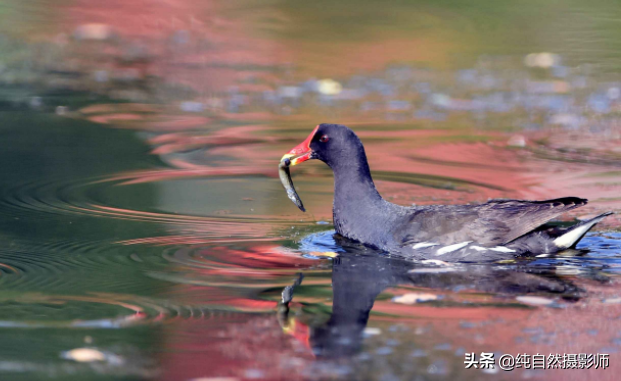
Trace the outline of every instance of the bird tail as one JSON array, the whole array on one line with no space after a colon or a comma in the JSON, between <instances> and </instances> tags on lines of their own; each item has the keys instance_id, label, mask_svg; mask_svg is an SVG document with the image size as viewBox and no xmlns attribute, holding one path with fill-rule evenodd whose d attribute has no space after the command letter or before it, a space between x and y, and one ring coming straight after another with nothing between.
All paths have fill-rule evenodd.
<instances>
[{"instance_id":1,"label":"bird tail","mask_svg":"<svg viewBox=\"0 0 621 381\"><path fill-rule=\"evenodd\" d=\"M593 218L579 223L571 227L566 231L562 234L554 239L553 243L561 250L575 247L576 245L592 227L602 220L607 216L613 214L612 212L607 212L599 215Z\"/></svg>"}]
</instances>

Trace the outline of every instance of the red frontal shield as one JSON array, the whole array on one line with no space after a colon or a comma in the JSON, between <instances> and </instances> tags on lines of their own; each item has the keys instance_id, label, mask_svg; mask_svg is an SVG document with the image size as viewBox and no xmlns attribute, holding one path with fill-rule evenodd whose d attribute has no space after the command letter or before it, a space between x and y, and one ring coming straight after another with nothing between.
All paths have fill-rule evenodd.
<instances>
[{"instance_id":1,"label":"red frontal shield","mask_svg":"<svg viewBox=\"0 0 621 381\"><path fill-rule=\"evenodd\" d=\"M310 159L311 152L310 145L311 142L319 127L320 126L316 126L309 136L301 143L292 149L283 156L283 158L291 158L291 165L296 165L300 163Z\"/></svg>"}]
</instances>

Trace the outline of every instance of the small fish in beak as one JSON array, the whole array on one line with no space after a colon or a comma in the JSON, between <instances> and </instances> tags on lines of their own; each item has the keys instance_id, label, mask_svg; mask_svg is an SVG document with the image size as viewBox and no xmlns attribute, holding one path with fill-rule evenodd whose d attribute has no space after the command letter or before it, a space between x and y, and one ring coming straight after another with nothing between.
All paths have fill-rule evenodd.
<instances>
[{"instance_id":1,"label":"small fish in beak","mask_svg":"<svg viewBox=\"0 0 621 381\"><path fill-rule=\"evenodd\" d=\"M301 211L305 212L305 209L301 200L296 191L291 178L289 167L311 159L312 151L310 147L310 144L319 127L318 125L307 138L297 146L292 149L282 157L279 166L279 176L290 200L292 200Z\"/></svg>"},{"instance_id":2,"label":"small fish in beak","mask_svg":"<svg viewBox=\"0 0 621 381\"><path fill-rule=\"evenodd\" d=\"M279 170L279 176L282 183L287 193L288 198L295 203L302 212L306 212L302 202L295 189L291 177L289 167L291 164L290 158L285 155L282 159L278 166Z\"/></svg>"}]
</instances>

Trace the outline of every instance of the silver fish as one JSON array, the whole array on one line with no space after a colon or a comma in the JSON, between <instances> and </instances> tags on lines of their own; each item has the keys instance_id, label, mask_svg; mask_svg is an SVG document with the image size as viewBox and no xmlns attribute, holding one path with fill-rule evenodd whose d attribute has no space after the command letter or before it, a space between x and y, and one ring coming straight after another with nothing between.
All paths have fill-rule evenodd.
<instances>
[{"instance_id":1,"label":"silver fish","mask_svg":"<svg viewBox=\"0 0 621 381\"><path fill-rule=\"evenodd\" d=\"M291 178L289 166L291 165L291 160L287 157L283 157L278 167L279 169L279 175L281 182L287 193L288 198L295 203L298 208L305 213L305 209L302 202L295 189Z\"/></svg>"}]
</instances>

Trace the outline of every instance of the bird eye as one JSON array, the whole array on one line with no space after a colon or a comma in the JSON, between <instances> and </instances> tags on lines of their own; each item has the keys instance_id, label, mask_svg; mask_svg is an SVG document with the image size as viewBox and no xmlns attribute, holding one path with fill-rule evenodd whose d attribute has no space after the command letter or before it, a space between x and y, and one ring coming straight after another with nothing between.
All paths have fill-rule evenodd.
<instances>
[{"instance_id":1,"label":"bird eye","mask_svg":"<svg viewBox=\"0 0 621 381\"><path fill-rule=\"evenodd\" d=\"M329 138L327 135L322 135L320 139L318 140L323 143L328 142Z\"/></svg>"}]
</instances>

